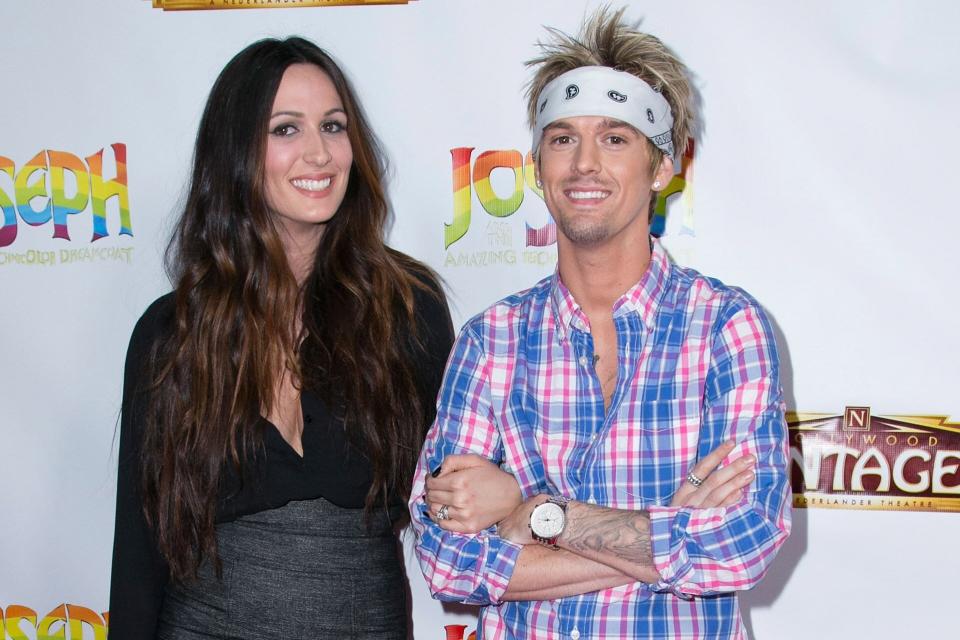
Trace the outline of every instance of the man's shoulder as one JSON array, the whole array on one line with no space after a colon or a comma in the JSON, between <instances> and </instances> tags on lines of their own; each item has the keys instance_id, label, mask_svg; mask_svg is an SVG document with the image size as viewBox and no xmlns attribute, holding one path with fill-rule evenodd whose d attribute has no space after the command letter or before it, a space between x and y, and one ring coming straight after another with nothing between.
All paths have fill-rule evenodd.
<instances>
[{"instance_id":1,"label":"man's shoulder","mask_svg":"<svg viewBox=\"0 0 960 640\"><path fill-rule=\"evenodd\" d=\"M551 293L555 280L555 274L551 274L530 287L507 296L495 302L468 320L463 328L480 336L502 330L513 329L540 322L550 308Z\"/></svg>"},{"instance_id":2,"label":"man's shoulder","mask_svg":"<svg viewBox=\"0 0 960 640\"><path fill-rule=\"evenodd\" d=\"M721 320L726 320L746 309L753 309L762 313L762 308L756 299L741 287L728 284L718 278L706 275L692 268L673 264L670 293L674 301L688 308L703 305L716 309Z\"/></svg>"},{"instance_id":3,"label":"man's shoulder","mask_svg":"<svg viewBox=\"0 0 960 640\"><path fill-rule=\"evenodd\" d=\"M683 293L690 292L697 293L702 300L718 300L743 305L756 304L756 300L741 287L728 284L718 278L704 274L694 268L674 264L672 271L673 288L678 292Z\"/></svg>"}]
</instances>

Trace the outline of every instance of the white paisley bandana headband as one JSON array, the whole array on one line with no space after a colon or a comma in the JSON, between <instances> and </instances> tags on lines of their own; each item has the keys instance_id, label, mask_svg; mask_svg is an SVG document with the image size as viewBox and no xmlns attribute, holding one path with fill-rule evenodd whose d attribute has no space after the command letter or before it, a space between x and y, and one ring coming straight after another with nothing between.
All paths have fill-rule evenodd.
<instances>
[{"instance_id":1,"label":"white paisley bandana headband","mask_svg":"<svg viewBox=\"0 0 960 640\"><path fill-rule=\"evenodd\" d=\"M547 84L538 96L536 123L533 132L533 153L537 152L546 126L563 118L581 116L605 116L626 122L640 131L657 147L672 159L675 173L679 173L681 166L680 159L676 157L672 135L673 117L668 103L662 95L645 82L632 74L603 66L585 66L564 73Z\"/></svg>"}]
</instances>

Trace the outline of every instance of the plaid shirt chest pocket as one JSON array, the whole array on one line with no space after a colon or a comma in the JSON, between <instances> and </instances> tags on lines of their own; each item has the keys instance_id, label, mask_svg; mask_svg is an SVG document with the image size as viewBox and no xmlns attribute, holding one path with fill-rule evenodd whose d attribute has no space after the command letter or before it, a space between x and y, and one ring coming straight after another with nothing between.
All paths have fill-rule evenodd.
<instances>
[{"instance_id":1,"label":"plaid shirt chest pocket","mask_svg":"<svg viewBox=\"0 0 960 640\"><path fill-rule=\"evenodd\" d=\"M611 506L636 509L656 505L668 505L689 469L696 461L700 427L699 402L670 398L637 403L621 412L611 424L609 435L605 444L608 449L600 459L606 464L610 487Z\"/></svg>"}]
</instances>

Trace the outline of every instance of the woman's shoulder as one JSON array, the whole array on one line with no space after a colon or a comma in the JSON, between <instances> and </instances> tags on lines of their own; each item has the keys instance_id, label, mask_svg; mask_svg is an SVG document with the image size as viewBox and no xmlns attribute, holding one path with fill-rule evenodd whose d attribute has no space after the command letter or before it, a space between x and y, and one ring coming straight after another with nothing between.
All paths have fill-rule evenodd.
<instances>
[{"instance_id":1,"label":"woman's shoulder","mask_svg":"<svg viewBox=\"0 0 960 640\"><path fill-rule=\"evenodd\" d=\"M388 247L389 253L401 268L421 285L427 288L431 293L443 295L443 289L440 278L435 271L424 263L414 258L395 249Z\"/></svg>"},{"instance_id":2,"label":"woman's shoulder","mask_svg":"<svg viewBox=\"0 0 960 640\"><path fill-rule=\"evenodd\" d=\"M152 325L172 319L175 308L175 294L171 291L155 299L146 309L141 316L139 322Z\"/></svg>"},{"instance_id":3,"label":"woman's shoulder","mask_svg":"<svg viewBox=\"0 0 960 640\"><path fill-rule=\"evenodd\" d=\"M417 333L420 334L422 346L443 364L452 345L454 335L452 322L441 278L426 264L393 249L389 250L397 262L414 281L412 285L414 300L414 319Z\"/></svg>"},{"instance_id":4,"label":"woman's shoulder","mask_svg":"<svg viewBox=\"0 0 960 640\"><path fill-rule=\"evenodd\" d=\"M168 292L154 300L141 315L136 325L135 332L139 329L144 332L155 333L159 330L169 329L174 317L175 307L175 296L173 292Z\"/></svg>"},{"instance_id":5,"label":"woman's shoulder","mask_svg":"<svg viewBox=\"0 0 960 640\"><path fill-rule=\"evenodd\" d=\"M170 335L173 329L175 305L175 299L172 291L159 297L151 303L139 318L133 330L130 342L130 351L144 355L159 338Z\"/></svg>"},{"instance_id":6,"label":"woman's shoulder","mask_svg":"<svg viewBox=\"0 0 960 640\"><path fill-rule=\"evenodd\" d=\"M434 320L444 323L449 322L449 312L443 285L441 278L427 265L407 255L393 249L389 250L402 269L413 279L414 311L418 321L429 323Z\"/></svg>"}]
</instances>

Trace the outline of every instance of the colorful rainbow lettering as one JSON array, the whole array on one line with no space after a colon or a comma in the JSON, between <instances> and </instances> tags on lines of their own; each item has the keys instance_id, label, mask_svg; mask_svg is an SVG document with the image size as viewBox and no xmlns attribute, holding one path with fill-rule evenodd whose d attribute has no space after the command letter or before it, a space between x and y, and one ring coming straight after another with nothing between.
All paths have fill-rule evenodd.
<instances>
[{"instance_id":1,"label":"colorful rainbow lettering","mask_svg":"<svg viewBox=\"0 0 960 640\"><path fill-rule=\"evenodd\" d=\"M53 238L71 240L68 228L68 218L85 210L91 205L93 217L93 231L91 242L109 236L106 220L106 202L111 198L117 198L120 220L119 234L133 236L132 230L127 179L126 145L121 143L111 144L116 166L114 178L105 180L103 174L103 149L82 159L68 152L53 150L42 150L24 164L18 173L12 159L0 156L0 171L11 179L14 186L14 199L0 188L0 207L3 213L3 225L0 229L0 247L10 246L17 238L18 227L17 217L32 226L41 226L53 220ZM73 195L67 194L67 171L74 176L76 186ZM33 209L33 200L47 198L41 209ZM49 188L47 182L45 176L49 176Z\"/></svg>"},{"instance_id":2,"label":"colorful rainbow lettering","mask_svg":"<svg viewBox=\"0 0 960 640\"><path fill-rule=\"evenodd\" d=\"M45 640L55 638L77 640L91 637L95 640L106 640L109 621L109 612L98 614L93 610L82 606L70 604L61 604L40 619L35 610L26 606L10 604L4 609L0 606L0 634L4 634L12 640L27 640L34 637L38 640ZM31 629L31 633L25 632L25 627Z\"/></svg>"},{"instance_id":3,"label":"colorful rainbow lettering","mask_svg":"<svg viewBox=\"0 0 960 640\"><path fill-rule=\"evenodd\" d=\"M693 181L694 140L690 140L689 144L681 160L681 171L673 177L664 189L660 191L654 207L654 216L650 228L651 236L660 237L664 235L666 224L666 210L668 198L675 194L684 193L687 183ZM683 220L682 232L693 233L692 220ZM689 197L690 191L687 191L684 197ZM689 205L688 212L692 209Z\"/></svg>"},{"instance_id":4,"label":"colorful rainbow lettering","mask_svg":"<svg viewBox=\"0 0 960 640\"><path fill-rule=\"evenodd\" d=\"M520 207L524 198L524 186L543 200L543 192L536 184L532 153L528 152L525 157L517 150L493 150L481 152L471 164L474 147L458 147L450 150L452 158L453 218L450 223L444 223L444 248L448 248L465 236L471 225L472 196L475 189L480 206L492 217L503 218L513 215ZM651 223L651 234L658 237L665 233L667 199L674 195L683 192L692 178L694 150L692 141L682 160L682 169L659 194L654 209L654 217ZM544 247L556 243L556 225L551 221L540 227L525 226L525 246ZM490 185L490 174L497 168L510 169L514 175L514 191L506 198L499 197ZM692 221L684 220L684 230L692 232Z\"/></svg>"},{"instance_id":5,"label":"colorful rainbow lettering","mask_svg":"<svg viewBox=\"0 0 960 640\"><path fill-rule=\"evenodd\" d=\"M511 216L518 210L524 199L524 185L542 199L542 190L536 187L532 156L529 152L525 158L518 150L496 150L483 152L475 159L471 176L470 164L474 147L460 147L451 150L453 165L453 186L454 214L452 223L445 223L445 249L462 238L470 227L472 202L472 191L475 187L479 203L489 215L500 218ZM506 168L514 173L514 190L508 198L499 198L490 184L490 175L496 168ZM526 246L547 246L557 241L554 224L549 222L537 229L526 224Z\"/></svg>"}]
</instances>

